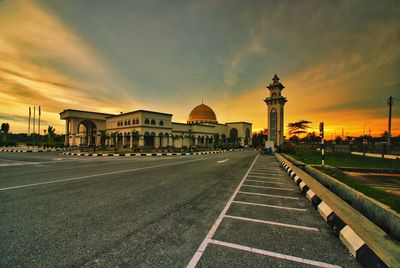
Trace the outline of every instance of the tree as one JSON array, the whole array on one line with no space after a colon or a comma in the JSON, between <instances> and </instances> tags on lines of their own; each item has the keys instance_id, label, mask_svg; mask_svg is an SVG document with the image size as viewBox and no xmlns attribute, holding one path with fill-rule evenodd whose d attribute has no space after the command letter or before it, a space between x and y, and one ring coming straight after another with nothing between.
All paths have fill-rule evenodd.
<instances>
[{"instance_id":1,"label":"tree","mask_svg":"<svg viewBox=\"0 0 400 268\"><path fill-rule=\"evenodd\" d=\"M100 133L100 145L103 150L105 150L105 146L107 137L106 131L105 130L101 130L99 131Z\"/></svg>"},{"instance_id":2,"label":"tree","mask_svg":"<svg viewBox=\"0 0 400 268\"><path fill-rule=\"evenodd\" d=\"M3 135L3 141L6 142L7 138L7 133L8 135L9 129L10 127L8 123L2 123L1 128L1 132L5 133Z\"/></svg>"},{"instance_id":3,"label":"tree","mask_svg":"<svg viewBox=\"0 0 400 268\"><path fill-rule=\"evenodd\" d=\"M117 140L118 131L111 133L111 137L113 144L114 149L116 152L118 147Z\"/></svg>"},{"instance_id":4,"label":"tree","mask_svg":"<svg viewBox=\"0 0 400 268\"><path fill-rule=\"evenodd\" d=\"M257 132L253 132L252 137L252 143L253 147L258 148L262 148L264 145L264 141L268 139L268 133L267 129L265 129Z\"/></svg>"},{"instance_id":5,"label":"tree","mask_svg":"<svg viewBox=\"0 0 400 268\"><path fill-rule=\"evenodd\" d=\"M133 147L136 149L138 145L139 140L141 135L140 134L138 130L137 132L134 128L134 131L133 129L131 133L132 137L132 142L133 144L131 145L133 149Z\"/></svg>"},{"instance_id":6,"label":"tree","mask_svg":"<svg viewBox=\"0 0 400 268\"><path fill-rule=\"evenodd\" d=\"M299 120L301 121L293 122L288 124L289 132L289 134L293 135L304 134L302 133L307 133L307 129L311 127L308 125L312 123L313 122L306 120Z\"/></svg>"},{"instance_id":7,"label":"tree","mask_svg":"<svg viewBox=\"0 0 400 268\"><path fill-rule=\"evenodd\" d=\"M53 143L53 141L55 134L55 128L49 125L47 131L48 139L48 143L51 144Z\"/></svg>"},{"instance_id":8,"label":"tree","mask_svg":"<svg viewBox=\"0 0 400 268\"><path fill-rule=\"evenodd\" d=\"M220 136L217 132L215 135L214 133L214 140L213 138L214 142L214 149L218 149L216 148L219 147L220 143Z\"/></svg>"}]
</instances>

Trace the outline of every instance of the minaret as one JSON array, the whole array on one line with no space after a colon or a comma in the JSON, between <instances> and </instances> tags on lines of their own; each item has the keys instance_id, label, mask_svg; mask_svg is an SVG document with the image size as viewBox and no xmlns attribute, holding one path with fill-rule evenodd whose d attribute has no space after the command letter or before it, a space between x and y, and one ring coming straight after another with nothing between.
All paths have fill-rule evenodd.
<instances>
[{"instance_id":1,"label":"minaret","mask_svg":"<svg viewBox=\"0 0 400 268\"><path fill-rule=\"evenodd\" d=\"M281 95L281 91L285 88L279 81L280 80L276 74L275 74L272 80L274 82L265 87L268 88L270 92L270 96L264 99L268 107L268 141L273 141L276 146L281 145L284 141L284 106L287 101L287 99Z\"/></svg>"}]
</instances>

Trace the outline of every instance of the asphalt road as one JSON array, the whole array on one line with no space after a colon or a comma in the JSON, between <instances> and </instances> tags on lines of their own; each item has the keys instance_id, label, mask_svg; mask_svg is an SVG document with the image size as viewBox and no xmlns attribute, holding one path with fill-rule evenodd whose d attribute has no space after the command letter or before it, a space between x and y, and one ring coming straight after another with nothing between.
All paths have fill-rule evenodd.
<instances>
[{"instance_id":1,"label":"asphalt road","mask_svg":"<svg viewBox=\"0 0 400 268\"><path fill-rule=\"evenodd\" d=\"M58 153L0 153L0 267L93 267L184 267L189 263L241 181L245 181L214 235L215 243L210 243L198 262L198 266L215 267L268 267L307 266L311 263L298 261L295 257L328 264L333 264L349 267L358 267L356 263L329 227L301 194L293 182L282 170L273 157L258 157L255 151L247 151L201 156L128 158L112 157L74 157L62 156ZM279 254L274 256L249 252L233 245L250 247ZM295 210L281 209L289 206ZM288 259L281 256L293 256Z\"/></svg>"}]
</instances>

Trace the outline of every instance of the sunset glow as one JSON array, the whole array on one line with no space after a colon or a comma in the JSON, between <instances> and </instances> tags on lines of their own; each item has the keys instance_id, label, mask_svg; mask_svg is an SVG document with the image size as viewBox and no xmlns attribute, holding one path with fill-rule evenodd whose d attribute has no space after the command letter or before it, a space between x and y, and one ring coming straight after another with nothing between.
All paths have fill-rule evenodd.
<instances>
[{"instance_id":1,"label":"sunset glow","mask_svg":"<svg viewBox=\"0 0 400 268\"><path fill-rule=\"evenodd\" d=\"M361 1L260 1L250 5L242 1L128 1L124 2L92 1L18 1L2 0L0 4L0 122L8 122L12 133L27 132L28 107L42 106L42 126L54 125L57 133L64 133L64 124L59 118L59 113L65 109L76 109L110 113L126 112L139 109L153 110L174 114L174 121L185 122L191 109L203 101L214 109L219 122L242 120L253 123L253 131L267 128L266 105L263 100L268 94L266 86L276 72L285 86L282 94L289 99L285 109L285 124L302 119L313 121L312 130L318 132L318 123L324 120L328 139L335 136L369 134L379 136L387 130L388 96L400 98L400 5L398 1ZM395 100L393 108L392 136L400 135L400 101Z\"/></svg>"}]
</instances>

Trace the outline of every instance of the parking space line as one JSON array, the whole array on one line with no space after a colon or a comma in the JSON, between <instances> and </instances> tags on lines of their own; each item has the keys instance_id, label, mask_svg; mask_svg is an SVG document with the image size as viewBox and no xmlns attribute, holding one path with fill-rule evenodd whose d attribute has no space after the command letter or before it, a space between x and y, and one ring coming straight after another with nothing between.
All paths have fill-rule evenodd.
<instances>
[{"instance_id":1,"label":"parking space line","mask_svg":"<svg viewBox=\"0 0 400 268\"><path fill-rule=\"evenodd\" d=\"M255 248L250 247L222 241L216 240L211 240L210 243L221 246L235 249L245 251L262 255L276 258L281 259L283 259L295 262L309 265L318 267L329 268L338 268L341 266L333 265L331 264L313 260L301 258L289 255L274 252Z\"/></svg>"},{"instance_id":2,"label":"parking space line","mask_svg":"<svg viewBox=\"0 0 400 268\"><path fill-rule=\"evenodd\" d=\"M258 223L273 225L285 227L298 229L310 231L314 231L318 232L320 230L317 228L304 226L298 225L288 224L277 222L261 220L251 218L235 216L227 215L223 216L226 218L227 218L245 221L251 222Z\"/></svg>"},{"instance_id":3,"label":"parking space line","mask_svg":"<svg viewBox=\"0 0 400 268\"><path fill-rule=\"evenodd\" d=\"M187 268L192 268L196 267L196 266L203 254L211 240L226 214L226 213L230 207L236 196L244 182L250 172L250 171L256 162L259 156L260 155L257 155L249 168L239 184L230 198L224 208L204 239L190 261L187 266Z\"/></svg>"},{"instance_id":4,"label":"parking space line","mask_svg":"<svg viewBox=\"0 0 400 268\"><path fill-rule=\"evenodd\" d=\"M283 176L287 174L284 174L270 173L260 172L251 172L250 175L257 175L272 176Z\"/></svg>"},{"instance_id":5,"label":"parking space line","mask_svg":"<svg viewBox=\"0 0 400 268\"><path fill-rule=\"evenodd\" d=\"M240 191L237 193L251 195L263 196L270 197L281 198L286 199L299 200L299 198L295 197L285 196L270 194L258 193L242 191Z\"/></svg>"},{"instance_id":6,"label":"parking space line","mask_svg":"<svg viewBox=\"0 0 400 268\"><path fill-rule=\"evenodd\" d=\"M248 205L256 206L267 207L281 209L288 210L299 211L306 212L307 210L308 209L301 208L297 208L289 207L279 206L264 204L248 202L238 201L233 201L233 203Z\"/></svg>"},{"instance_id":7,"label":"parking space line","mask_svg":"<svg viewBox=\"0 0 400 268\"><path fill-rule=\"evenodd\" d=\"M265 178L275 180L279 180L281 179L274 177L276 176L265 176L255 175L249 174L248 177L263 178Z\"/></svg>"},{"instance_id":8,"label":"parking space line","mask_svg":"<svg viewBox=\"0 0 400 268\"><path fill-rule=\"evenodd\" d=\"M284 184L281 182L272 182L268 181L258 180L247 179L246 181L257 182L261 183L276 184Z\"/></svg>"},{"instance_id":9,"label":"parking space line","mask_svg":"<svg viewBox=\"0 0 400 268\"><path fill-rule=\"evenodd\" d=\"M277 187L262 186L254 185L243 184L242 186L249 187L259 188L272 189L279 190L290 191L294 191L294 189L285 188Z\"/></svg>"}]
</instances>

